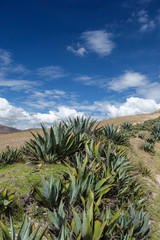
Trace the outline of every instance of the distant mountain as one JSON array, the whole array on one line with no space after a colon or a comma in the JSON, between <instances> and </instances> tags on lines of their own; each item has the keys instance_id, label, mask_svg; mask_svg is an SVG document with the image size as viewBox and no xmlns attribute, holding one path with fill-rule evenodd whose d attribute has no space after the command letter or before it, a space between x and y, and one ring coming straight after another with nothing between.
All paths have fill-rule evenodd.
<instances>
[{"instance_id":1,"label":"distant mountain","mask_svg":"<svg viewBox=\"0 0 160 240\"><path fill-rule=\"evenodd\" d=\"M22 131L15 128L9 127L1 125L0 126L0 134L4 134L11 133L19 132Z\"/></svg>"}]
</instances>

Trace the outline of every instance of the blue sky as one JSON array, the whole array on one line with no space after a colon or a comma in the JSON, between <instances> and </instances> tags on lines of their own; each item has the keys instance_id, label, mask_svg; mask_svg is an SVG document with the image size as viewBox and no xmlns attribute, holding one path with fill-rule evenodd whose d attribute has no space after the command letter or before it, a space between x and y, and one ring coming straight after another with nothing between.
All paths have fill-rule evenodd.
<instances>
[{"instance_id":1,"label":"blue sky","mask_svg":"<svg viewBox=\"0 0 160 240\"><path fill-rule=\"evenodd\" d=\"M127 115L152 112L160 108L160 4L159 0L100 0L66 0L13 0L0 0L0 124L16 127L21 129L39 126L39 122L43 122L50 126L56 120L85 115L94 117L98 120Z\"/></svg>"}]
</instances>

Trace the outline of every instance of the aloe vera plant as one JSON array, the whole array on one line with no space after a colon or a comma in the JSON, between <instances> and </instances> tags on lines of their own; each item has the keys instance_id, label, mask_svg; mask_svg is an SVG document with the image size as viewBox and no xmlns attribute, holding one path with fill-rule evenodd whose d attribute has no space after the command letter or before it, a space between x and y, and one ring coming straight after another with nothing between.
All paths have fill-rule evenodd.
<instances>
[{"instance_id":1,"label":"aloe vera plant","mask_svg":"<svg viewBox=\"0 0 160 240\"><path fill-rule=\"evenodd\" d=\"M50 179L49 184L42 175L41 180L42 182L43 194L35 185L33 189L33 194L35 198L39 201L46 207L50 209L54 208L59 205L60 201L61 201L62 193L62 187L60 179L55 181L52 174L51 175Z\"/></svg>"},{"instance_id":2,"label":"aloe vera plant","mask_svg":"<svg viewBox=\"0 0 160 240\"><path fill-rule=\"evenodd\" d=\"M48 226L45 226L43 230L39 233L39 227L35 228L34 225L35 224L32 224L30 220L28 223L27 216L25 216L25 218L18 233L17 234L17 238L16 236L12 220L12 218L10 218L10 222L11 228L9 232L9 230L3 223L0 219L0 225L2 233L2 240L42 240L44 235L46 231Z\"/></svg>"}]
</instances>

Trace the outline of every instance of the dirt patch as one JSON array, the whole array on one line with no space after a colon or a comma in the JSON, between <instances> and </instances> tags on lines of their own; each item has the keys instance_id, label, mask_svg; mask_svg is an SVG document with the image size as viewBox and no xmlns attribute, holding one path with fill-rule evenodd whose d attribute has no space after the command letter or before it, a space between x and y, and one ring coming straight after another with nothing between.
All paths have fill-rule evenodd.
<instances>
[{"instance_id":1,"label":"dirt patch","mask_svg":"<svg viewBox=\"0 0 160 240\"><path fill-rule=\"evenodd\" d=\"M157 181L159 184L160 186L160 175L157 175L155 176Z\"/></svg>"}]
</instances>

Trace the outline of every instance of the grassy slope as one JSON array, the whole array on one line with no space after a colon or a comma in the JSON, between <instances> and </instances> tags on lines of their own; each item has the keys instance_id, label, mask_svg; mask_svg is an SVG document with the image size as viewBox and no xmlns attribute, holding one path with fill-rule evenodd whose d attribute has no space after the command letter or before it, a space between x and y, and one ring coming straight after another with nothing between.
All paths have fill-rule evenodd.
<instances>
[{"instance_id":1,"label":"grassy slope","mask_svg":"<svg viewBox=\"0 0 160 240\"><path fill-rule=\"evenodd\" d=\"M130 139L131 147L129 148L131 159L137 166L141 162L143 166L151 171L150 177L149 175L144 175L142 181L146 190L152 192L149 198L148 203L148 208L151 218L154 223L154 227L155 231L152 238L154 240L160 240L160 177L160 143L156 143L156 151L154 155L145 152L139 148L139 147L144 140L137 137ZM55 177L59 177L66 167L59 165L43 165L39 172L34 172L34 166L30 166L26 164L12 164L4 167L0 169L0 181L1 185L0 190L4 187L9 185L9 188L15 191L15 195L21 202L21 198L29 193L31 189L32 184L40 185L40 174L49 178L49 177L52 172ZM25 132L14 133L10 134L0 135L0 149L4 149L8 145L14 147L18 147L23 145L27 141L32 137L29 131L23 131ZM101 122L101 125L105 125L107 123L113 123L117 125L125 121L138 122L143 122L143 120L147 120L159 116L155 115L148 115L149 117L148 119L146 115L139 116L132 116L114 119L104 120L106 121ZM32 206L31 210L27 210L31 215L35 213L35 206ZM20 193L21 197L18 197ZM148 134L146 131L146 135Z\"/></svg>"},{"instance_id":2,"label":"grassy slope","mask_svg":"<svg viewBox=\"0 0 160 240\"><path fill-rule=\"evenodd\" d=\"M145 152L138 147L145 141L137 137L136 138L132 138L130 141L131 145L130 153L132 163L133 161L138 167L140 162L141 166L148 170L152 171L149 175L145 174L144 175L142 179L142 184L148 193L148 190L151 194L148 200L148 207L147 207L152 220L154 224L154 228L155 232L153 234L152 239L156 240L160 239L160 188L160 181L157 181L158 177L159 175L160 177L160 143L156 143L155 151L156 149L156 151L154 155L150 155L152 154Z\"/></svg>"}]
</instances>

